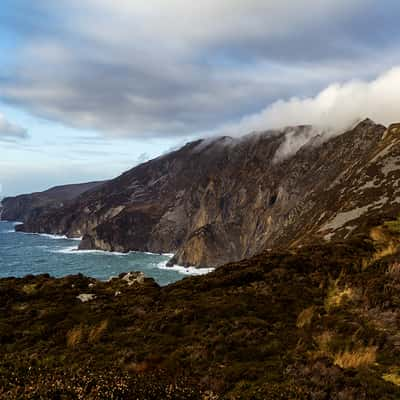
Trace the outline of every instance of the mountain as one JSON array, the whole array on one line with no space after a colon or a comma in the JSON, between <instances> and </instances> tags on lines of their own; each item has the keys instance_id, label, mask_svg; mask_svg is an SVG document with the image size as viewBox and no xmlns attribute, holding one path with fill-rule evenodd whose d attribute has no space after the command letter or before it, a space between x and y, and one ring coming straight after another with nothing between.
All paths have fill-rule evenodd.
<instances>
[{"instance_id":1,"label":"mountain","mask_svg":"<svg viewBox=\"0 0 400 400\"><path fill-rule=\"evenodd\" d=\"M105 182L89 182L91 183L75 184L54 187L42 192L39 192L12 197L7 197L2 200L0 205L1 219L12 221L26 221L31 214L40 213L44 210L48 211L51 209L60 208L64 207L65 203L70 202L83 193L98 187Z\"/></svg>"},{"instance_id":2,"label":"mountain","mask_svg":"<svg viewBox=\"0 0 400 400\"><path fill-rule=\"evenodd\" d=\"M276 131L250 135L240 139L225 137L191 142L178 150L141 165L57 208L44 209L29 214L20 230L83 237L81 249L99 249L124 252L132 250L175 253L172 263L183 265L214 266L250 257L270 248L294 248L312 243L343 240L366 230L374 218L393 218L400 213L400 188L398 184L400 176L400 125L395 124L387 128L367 119L341 135L327 139L323 136L315 135L312 126L302 126Z\"/></svg>"}]
</instances>

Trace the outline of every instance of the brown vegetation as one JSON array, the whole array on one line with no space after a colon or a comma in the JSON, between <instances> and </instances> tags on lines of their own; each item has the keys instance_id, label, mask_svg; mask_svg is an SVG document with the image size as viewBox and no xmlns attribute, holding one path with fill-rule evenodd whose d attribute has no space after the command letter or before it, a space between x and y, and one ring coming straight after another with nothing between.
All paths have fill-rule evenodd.
<instances>
[{"instance_id":1,"label":"brown vegetation","mask_svg":"<svg viewBox=\"0 0 400 400\"><path fill-rule=\"evenodd\" d=\"M400 387L396 384L397 365L400 358L399 341L399 290L392 278L398 269L396 255L376 262L364 271L362 267L362 260L372 256L376 249L370 240L361 239L350 243L306 247L287 253L265 253L247 260L222 266L208 276L188 278L166 287L159 287L150 278L130 286L121 278L106 282L98 282L90 289L95 298L83 304L76 296L86 292L93 280L79 275L57 279L46 276L0 279L0 398L5 399L181 399L267 400L272 399L343 399L394 400L400 397ZM31 285L35 285L35 291L25 289Z\"/></svg>"}]
</instances>

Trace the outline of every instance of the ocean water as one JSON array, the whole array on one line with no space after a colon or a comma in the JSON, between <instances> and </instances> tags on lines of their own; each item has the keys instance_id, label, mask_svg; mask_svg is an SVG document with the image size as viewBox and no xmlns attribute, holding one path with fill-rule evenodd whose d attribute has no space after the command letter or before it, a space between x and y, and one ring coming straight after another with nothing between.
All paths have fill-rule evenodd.
<instances>
[{"instance_id":1,"label":"ocean water","mask_svg":"<svg viewBox=\"0 0 400 400\"><path fill-rule=\"evenodd\" d=\"M88 276L102 280L106 280L123 272L138 271L144 272L146 276L154 278L161 286L178 281L188 275L197 275L206 273L211 271L206 269L185 268L177 266L170 268L165 265L172 256L137 252L132 252L127 254L98 251L77 251L79 241L52 235L28 234L15 232L16 223L0 221L0 277L22 277L29 274L38 274L47 273L55 277L60 277L68 275L81 273Z\"/></svg>"}]
</instances>

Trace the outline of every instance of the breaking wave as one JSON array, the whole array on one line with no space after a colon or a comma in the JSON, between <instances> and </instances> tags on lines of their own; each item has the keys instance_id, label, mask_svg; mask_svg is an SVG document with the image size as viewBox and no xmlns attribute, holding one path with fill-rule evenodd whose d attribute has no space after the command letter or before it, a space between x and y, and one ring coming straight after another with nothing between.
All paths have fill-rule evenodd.
<instances>
[{"instance_id":1,"label":"breaking wave","mask_svg":"<svg viewBox=\"0 0 400 400\"><path fill-rule=\"evenodd\" d=\"M175 265L170 267L169 265L168 267L166 262L164 263L165 262L157 264L157 268L164 270L174 271L179 273L181 274L194 276L205 275L215 270L215 268L205 268L187 267Z\"/></svg>"}]
</instances>

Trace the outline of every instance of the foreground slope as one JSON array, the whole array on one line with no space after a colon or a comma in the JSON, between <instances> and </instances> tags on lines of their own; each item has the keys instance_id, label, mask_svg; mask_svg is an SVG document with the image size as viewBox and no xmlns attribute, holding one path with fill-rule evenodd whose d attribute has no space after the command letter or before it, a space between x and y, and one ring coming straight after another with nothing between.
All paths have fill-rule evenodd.
<instances>
[{"instance_id":1,"label":"foreground slope","mask_svg":"<svg viewBox=\"0 0 400 400\"><path fill-rule=\"evenodd\" d=\"M0 279L0 398L141 399L339 399L400 399L400 278L399 247L400 221L394 221L372 228L366 236L354 238L349 242L310 246L280 253L263 253L248 260L223 266L207 276L190 278L166 287L159 287L151 280L137 274L104 283L80 275L57 279L45 276Z\"/></svg>"},{"instance_id":2,"label":"foreground slope","mask_svg":"<svg viewBox=\"0 0 400 400\"><path fill-rule=\"evenodd\" d=\"M400 212L400 190L398 183L400 176L400 128L396 125L386 128L366 119L344 134L323 141L321 137L313 135L313 128L305 126L250 136L239 139L224 138L190 143L176 151L141 165L56 210L45 210L28 218L20 230L64 234L84 238L81 247L118 251L140 250L175 254L173 262L183 265L214 266L249 257L268 248L288 248L306 244L347 238L364 230L364 222L378 211L393 216ZM299 149L291 149L295 143L306 143Z\"/></svg>"}]
</instances>

